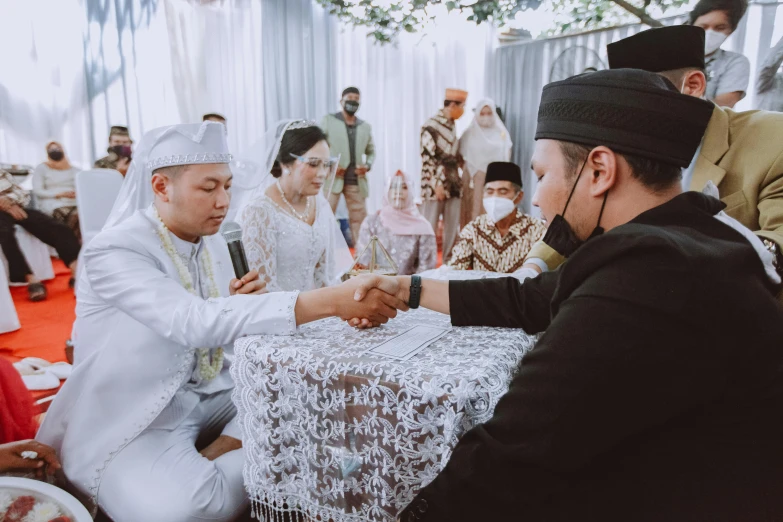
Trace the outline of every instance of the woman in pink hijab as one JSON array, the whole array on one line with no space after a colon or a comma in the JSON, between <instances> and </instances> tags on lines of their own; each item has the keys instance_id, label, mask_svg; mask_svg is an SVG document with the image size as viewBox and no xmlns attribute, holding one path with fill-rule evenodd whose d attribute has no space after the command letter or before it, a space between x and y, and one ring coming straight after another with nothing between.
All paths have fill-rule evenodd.
<instances>
[{"instance_id":1,"label":"woman in pink hijab","mask_svg":"<svg viewBox=\"0 0 783 522\"><path fill-rule=\"evenodd\" d=\"M360 256L373 236L377 236L395 262L399 275L411 275L435 268L437 263L437 247L435 235L429 222L419 213L408 187L413 187L413 181L399 170L395 175L388 180L383 207L379 212L366 218L361 227L356 252Z\"/></svg>"}]
</instances>

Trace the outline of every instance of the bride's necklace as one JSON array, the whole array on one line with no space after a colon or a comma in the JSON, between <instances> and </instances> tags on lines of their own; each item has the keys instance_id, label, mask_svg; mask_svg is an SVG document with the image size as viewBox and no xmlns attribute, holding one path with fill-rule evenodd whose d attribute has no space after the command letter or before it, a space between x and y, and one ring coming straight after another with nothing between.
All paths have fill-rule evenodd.
<instances>
[{"instance_id":1,"label":"bride's necklace","mask_svg":"<svg viewBox=\"0 0 783 522\"><path fill-rule=\"evenodd\" d=\"M311 207L311 198L308 197L305 209L303 213L299 213L287 199L283 190L280 184L279 179L276 183L278 189L282 200L286 205L292 214L298 219L304 222L307 222Z\"/></svg>"}]
</instances>

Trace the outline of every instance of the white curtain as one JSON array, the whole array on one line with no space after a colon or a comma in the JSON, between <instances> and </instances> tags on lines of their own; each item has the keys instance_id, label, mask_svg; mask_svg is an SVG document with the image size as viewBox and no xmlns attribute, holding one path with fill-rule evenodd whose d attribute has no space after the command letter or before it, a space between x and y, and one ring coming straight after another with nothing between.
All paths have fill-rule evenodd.
<instances>
[{"instance_id":1,"label":"white curtain","mask_svg":"<svg viewBox=\"0 0 783 522\"><path fill-rule=\"evenodd\" d=\"M7 163L35 165L45 159L44 144L52 138L65 142L73 162L80 163L90 158L91 139L84 68L84 57L82 36L85 23L83 11L77 0L63 0L56 2L41 0L0 0L0 99L0 163Z\"/></svg>"},{"instance_id":2,"label":"white curtain","mask_svg":"<svg viewBox=\"0 0 783 522\"><path fill-rule=\"evenodd\" d=\"M342 28L336 39L336 91L328 106L330 112L339 111L339 95L346 86L357 86L361 91L361 107L358 116L372 124L377 156L376 162L369 176L370 192L368 211L372 212L381 207L385 178L400 169L419 179L421 166L420 151L420 130L422 125L442 107L446 88L460 88L469 91L465 115L458 122L458 131L465 130L473 116L472 105L486 95L485 80L486 58L494 39L491 28L485 24L478 26L463 19L455 13L439 20L437 27L427 28L424 34L402 34L395 44L379 45L366 36L366 28ZM416 195L421 188L415 187Z\"/></svg>"},{"instance_id":3,"label":"white curtain","mask_svg":"<svg viewBox=\"0 0 783 522\"><path fill-rule=\"evenodd\" d=\"M263 79L264 91L265 122L268 127L283 118L298 118L317 119L326 111L335 95L335 45L333 36L337 23L326 11L312 0L263 0L262 43L266 74Z\"/></svg>"}]
</instances>

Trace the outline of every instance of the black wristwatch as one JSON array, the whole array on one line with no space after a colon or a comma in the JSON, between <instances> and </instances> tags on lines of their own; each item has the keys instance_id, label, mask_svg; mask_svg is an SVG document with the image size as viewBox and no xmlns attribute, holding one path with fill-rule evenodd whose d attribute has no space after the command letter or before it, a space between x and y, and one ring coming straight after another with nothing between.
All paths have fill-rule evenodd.
<instances>
[{"instance_id":1,"label":"black wristwatch","mask_svg":"<svg viewBox=\"0 0 783 522\"><path fill-rule=\"evenodd\" d=\"M421 277L417 275L413 275L411 278L411 282L409 300L408 305L410 309L416 309L419 307L421 295L422 287L422 281Z\"/></svg>"}]
</instances>

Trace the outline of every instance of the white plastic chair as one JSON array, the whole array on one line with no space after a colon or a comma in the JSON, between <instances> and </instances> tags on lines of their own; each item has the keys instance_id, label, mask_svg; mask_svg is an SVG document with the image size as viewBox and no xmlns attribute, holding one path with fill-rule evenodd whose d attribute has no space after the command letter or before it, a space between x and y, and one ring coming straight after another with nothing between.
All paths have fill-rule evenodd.
<instances>
[{"instance_id":1,"label":"white plastic chair","mask_svg":"<svg viewBox=\"0 0 783 522\"><path fill-rule=\"evenodd\" d=\"M118 194L124 178L118 171L111 169L92 169L77 173L75 178L76 196L83 247L87 245L91 239L101 231L110 213Z\"/></svg>"},{"instance_id":2,"label":"white plastic chair","mask_svg":"<svg viewBox=\"0 0 783 522\"><path fill-rule=\"evenodd\" d=\"M16 237L21 251L34 275L41 281L51 280L55 277L48 246L19 226L16 226ZM3 270L7 279L11 279L7 260L0 247L0 262L3 266Z\"/></svg>"},{"instance_id":3,"label":"white plastic chair","mask_svg":"<svg viewBox=\"0 0 783 522\"><path fill-rule=\"evenodd\" d=\"M20 328L20 323L18 317L8 286L8 281L5 270L0 270L0 334L14 331Z\"/></svg>"}]
</instances>

